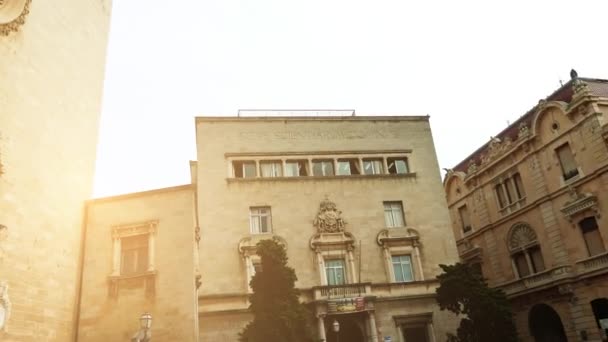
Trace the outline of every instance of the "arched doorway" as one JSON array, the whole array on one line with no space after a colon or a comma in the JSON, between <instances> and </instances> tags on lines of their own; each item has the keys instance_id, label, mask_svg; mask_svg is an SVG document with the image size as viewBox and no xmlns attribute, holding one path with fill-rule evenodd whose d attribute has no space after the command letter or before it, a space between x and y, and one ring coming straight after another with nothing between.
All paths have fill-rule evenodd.
<instances>
[{"instance_id":1,"label":"arched doorway","mask_svg":"<svg viewBox=\"0 0 608 342\"><path fill-rule=\"evenodd\" d=\"M529 327L530 333L534 338L536 342L567 342L567 340L561 320L558 314L551 306L544 304L538 304L533 306L529 313Z\"/></svg>"},{"instance_id":2,"label":"arched doorway","mask_svg":"<svg viewBox=\"0 0 608 342\"><path fill-rule=\"evenodd\" d=\"M596 321L597 325L599 329L604 331L604 336L608 336L608 299L604 298L599 298L590 302Z\"/></svg>"},{"instance_id":3,"label":"arched doorway","mask_svg":"<svg viewBox=\"0 0 608 342\"><path fill-rule=\"evenodd\" d=\"M362 319L361 315L352 314L347 315L342 315L330 316L326 321L327 332L326 333L327 342L338 342L336 334L333 330L333 323L336 319L339 324L339 342L365 342L364 333L361 325L356 321Z\"/></svg>"}]
</instances>

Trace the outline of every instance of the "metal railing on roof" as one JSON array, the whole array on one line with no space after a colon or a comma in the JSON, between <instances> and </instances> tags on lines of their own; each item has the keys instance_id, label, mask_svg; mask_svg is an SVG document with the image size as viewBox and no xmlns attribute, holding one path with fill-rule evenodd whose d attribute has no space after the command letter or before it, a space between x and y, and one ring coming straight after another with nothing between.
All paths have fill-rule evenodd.
<instances>
[{"instance_id":1,"label":"metal railing on roof","mask_svg":"<svg viewBox=\"0 0 608 342\"><path fill-rule=\"evenodd\" d=\"M342 116L355 116L355 109L239 109L237 116L240 117L298 117L303 116L307 117Z\"/></svg>"}]
</instances>

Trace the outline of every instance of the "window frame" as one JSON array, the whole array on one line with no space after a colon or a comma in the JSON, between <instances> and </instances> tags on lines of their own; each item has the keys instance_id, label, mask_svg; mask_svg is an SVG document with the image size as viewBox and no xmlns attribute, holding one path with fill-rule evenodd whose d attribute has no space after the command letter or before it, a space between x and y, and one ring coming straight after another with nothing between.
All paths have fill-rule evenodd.
<instances>
[{"instance_id":1,"label":"window frame","mask_svg":"<svg viewBox=\"0 0 608 342\"><path fill-rule=\"evenodd\" d=\"M334 176L337 174L335 172L334 159L330 159L324 158L326 159L313 159L311 165L311 171L312 176L321 177L329 177ZM322 174L316 174L315 171L315 166L318 164L322 165L321 166ZM327 174L326 169L323 165L329 165L331 170L331 174Z\"/></svg>"},{"instance_id":2,"label":"window frame","mask_svg":"<svg viewBox=\"0 0 608 342\"><path fill-rule=\"evenodd\" d=\"M119 272L121 276L132 276L147 273L150 264L149 257L150 259L149 234L138 234L136 235L125 236L120 239L121 248L120 249L120 270ZM126 265L126 259L130 253L132 256L131 265ZM143 257L145 261L142 263L139 259ZM130 240L134 240L136 242L127 243ZM133 244L135 246L129 246L129 244Z\"/></svg>"},{"instance_id":3,"label":"window frame","mask_svg":"<svg viewBox=\"0 0 608 342\"><path fill-rule=\"evenodd\" d=\"M403 283L416 281L415 280L413 264L413 259L411 254L391 254L391 264L393 271L393 282L398 283ZM400 266L403 278L403 280L397 279L397 274L395 271L396 263ZM409 271L410 279L408 280L406 279L404 269L404 265L409 265ZM395 262L395 258L401 258L406 256L409 260L409 263L402 263L400 259L398 263Z\"/></svg>"},{"instance_id":4,"label":"window frame","mask_svg":"<svg viewBox=\"0 0 608 342\"><path fill-rule=\"evenodd\" d=\"M458 214L461 222L461 226L463 234L467 234L472 232L473 230L473 226L472 226L470 213L468 211L468 207L465 203L459 207L458 208ZM466 226L465 217L466 215L466 221L469 223ZM463 216L463 210L467 214Z\"/></svg>"},{"instance_id":5,"label":"window frame","mask_svg":"<svg viewBox=\"0 0 608 342\"><path fill-rule=\"evenodd\" d=\"M348 284L348 273L346 261L344 258L324 258L324 265L325 277L327 282L326 286L340 286ZM342 272L342 283L338 283L332 284L330 281L330 275L329 270L336 270L341 268ZM334 262L340 262L340 267L330 265ZM336 275L334 271L334 278L337 279Z\"/></svg>"},{"instance_id":6,"label":"window frame","mask_svg":"<svg viewBox=\"0 0 608 342\"><path fill-rule=\"evenodd\" d=\"M308 168L308 160L298 159L289 159L285 160L285 165L284 176L287 177L304 177L309 175ZM291 169L289 165L292 165L295 164L297 168L297 175L291 175L287 173L291 173ZM289 172L287 171L290 170Z\"/></svg>"},{"instance_id":7,"label":"window frame","mask_svg":"<svg viewBox=\"0 0 608 342\"><path fill-rule=\"evenodd\" d=\"M385 227L390 228L401 228L406 226L406 223L403 202L401 201L383 201L383 209L385 223ZM400 217L402 225L395 225L395 217ZM390 216L393 221L390 225L387 219L387 211L390 212ZM397 205L398 210L394 210L393 205Z\"/></svg>"},{"instance_id":8,"label":"window frame","mask_svg":"<svg viewBox=\"0 0 608 342\"><path fill-rule=\"evenodd\" d=\"M249 208L249 224L250 234L254 235L267 234L272 234L273 230L272 223L272 211L270 206L253 206ZM261 231L262 225L262 218L266 218L267 231ZM267 210L267 213L255 212L253 211L260 211L262 210ZM258 232L255 228L255 222L257 222Z\"/></svg>"},{"instance_id":9,"label":"window frame","mask_svg":"<svg viewBox=\"0 0 608 342\"><path fill-rule=\"evenodd\" d=\"M258 177L258 175L257 164L255 160L233 160L232 163L233 177L236 178L254 178ZM248 165L253 166L254 174L255 175L247 175L246 169L246 165Z\"/></svg>"},{"instance_id":10,"label":"window frame","mask_svg":"<svg viewBox=\"0 0 608 342\"><path fill-rule=\"evenodd\" d=\"M386 158L387 168L387 173L390 174L406 174L410 173L409 162L407 157L403 156L404 157L398 156L400 157L388 157ZM399 172L399 167L398 169L396 162L398 161L402 161L404 162L405 172ZM395 166L394 167L394 172L391 172L391 160Z\"/></svg>"},{"instance_id":11,"label":"window frame","mask_svg":"<svg viewBox=\"0 0 608 342\"><path fill-rule=\"evenodd\" d=\"M366 158L362 158L362 174L367 175L379 175L384 174L384 157L368 157ZM372 163L368 164L372 166L371 174L367 172L366 163L369 163L369 162L373 162ZM378 170L377 171L375 165L377 165ZM377 164L374 163L375 161Z\"/></svg>"},{"instance_id":12,"label":"window frame","mask_svg":"<svg viewBox=\"0 0 608 342\"><path fill-rule=\"evenodd\" d=\"M282 161L280 160L261 160L259 163L259 169L260 167L259 173L260 177L265 178L269 178L282 177L283 175L283 168ZM265 167L266 166L271 166L271 174L269 175L264 175L264 171L263 167Z\"/></svg>"},{"instance_id":13,"label":"window frame","mask_svg":"<svg viewBox=\"0 0 608 342\"><path fill-rule=\"evenodd\" d=\"M570 181L577 178L580 174L579 165L575 158L575 154L569 142L565 142L557 147L554 150L558 160L560 167L562 178L564 182ZM566 170L565 164L568 162L573 164L574 168ZM565 161L562 157L567 157L565 155L572 160ZM560 152L563 151L564 153Z\"/></svg>"},{"instance_id":14,"label":"window frame","mask_svg":"<svg viewBox=\"0 0 608 342\"><path fill-rule=\"evenodd\" d=\"M588 216L578 221L578 227L580 231L589 257L593 257L602 254L606 252L606 247L604 244L603 238L600 230L597 218L594 216ZM599 245L602 249L595 252L591 250L589 240L595 240L599 241ZM591 222L592 219L594 227L590 226L584 227L583 225L587 222ZM593 234L595 236L589 236Z\"/></svg>"}]
</instances>

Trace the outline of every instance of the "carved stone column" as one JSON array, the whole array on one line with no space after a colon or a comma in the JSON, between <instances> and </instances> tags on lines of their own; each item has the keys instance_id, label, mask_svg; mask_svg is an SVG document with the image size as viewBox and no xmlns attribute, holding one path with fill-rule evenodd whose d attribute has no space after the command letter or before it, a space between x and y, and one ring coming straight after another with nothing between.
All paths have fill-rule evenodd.
<instances>
[{"instance_id":1,"label":"carved stone column","mask_svg":"<svg viewBox=\"0 0 608 342\"><path fill-rule=\"evenodd\" d=\"M390 252L389 247L385 244L383 247L383 254L385 261L385 266L387 271L388 281L389 282L393 282L395 278L393 269L392 265L392 261Z\"/></svg>"},{"instance_id":2,"label":"carved stone column","mask_svg":"<svg viewBox=\"0 0 608 342\"><path fill-rule=\"evenodd\" d=\"M116 276L120 275L120 269L121 249L121 245L120 238L117 236L113 236L113 259L112 276Z\"/></svg>"},{"instance_id":3,"label":"carved stone column","mask_svg":"<svg viewBox=\"0 0 608 342\"><path fill-rule=\"evenodd\" d=\"M354 259L354 255L353 251L354 247L349 245L347 253L349 265L350 269L351 267L352 280L351 278L352 283L356 283L361 281L359 280Z\"/></svg>"},{"instance_id":4,"label":"carved stone column","mask_svg":"<svg viewBox=\"0 0 608 342\"><path fill-rule=\"evenodd\" d=\"M415 279L418 280L424 280L424 275L422 263L420 254L419 249L419 245L418 241L414 241L413 244L414 251L417 267L418 265L419 273L419 279Z\"/></svg>"},{"instance_id":5,"label":"carved stone column","mask_svg":"<svg viewBox=\"0 0 608 342\"><path fill-rule=\"evenodd\" d=\"M325 270L323 257L320 249L315 249L316 254L318 267L320 276L320 280L322 285L326 285L328 284L326 275Z\"/></svg>"},{"instance_id":6,"label":"carved stone column","mask_svg":"<svg viewBox=\"0 0 608 342\"><path fill-rule=\"evenodd\" d=\"M374 311L368 311L368 316L370 328L370 341L373 342L378 342L377 329Z\"/></svg>"},{"instance_id":7,"label":"carved stone column","mask_svg":"<svg viewBox=\"0 0 608 342\"><path fill-rule=\"evenodd\" d=\"M321 341L325 342L326 340L326 336L324 320L324 316L320 315L317 317L318 325L318 339Z\"/></svg>"}]
</instances>

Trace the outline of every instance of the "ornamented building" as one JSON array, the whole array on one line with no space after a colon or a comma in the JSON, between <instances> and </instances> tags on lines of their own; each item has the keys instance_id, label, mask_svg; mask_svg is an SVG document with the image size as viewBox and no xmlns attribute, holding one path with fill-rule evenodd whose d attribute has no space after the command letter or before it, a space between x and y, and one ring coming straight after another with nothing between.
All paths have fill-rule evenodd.
<instances>
[{"instance_id":1,"label":"ornamented building","mask_svg":"<svg viewBox=\"0 0 608 342\"><path fill-rule=\"evenodd\" d=\"M252 318L249 310L250 280L260 265L255 244L262 239L276 238L286 247L290 266L295 268L302 300L310 306L319 340L334 341L333 322L340 323L340 341L384 341L445 342L446 333L455 330L458 321L452 314L439 310L435 302L436 276L439 272L438 263L455 263L457 255L441 185L428 117L363 117L351 116L301 117L200 117L196 119L198 160L191 163L192 184L176 187L89 201L79 332L82 341L108 341L128 338L133 331L133 318L148 310L154 318L153 339L161 341L236 341L241 330Z\"/></svg>"},{"instance_id":2,"label":"ornamented building","mask_svg":"<svg viewBox=\"0 0 608 342\"><path fill-rule=\"evenodd\" d=\"M512 304L520 337L524 341L604 341L607 337L604 331L608 326L608 220L604 214L608 211L608 80L580 78L572 71L572 79L447 173L444 185L461 260L477 266L492 286L503 288Z\"/></svg>"}]
</instances>

